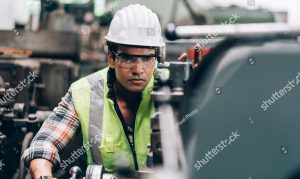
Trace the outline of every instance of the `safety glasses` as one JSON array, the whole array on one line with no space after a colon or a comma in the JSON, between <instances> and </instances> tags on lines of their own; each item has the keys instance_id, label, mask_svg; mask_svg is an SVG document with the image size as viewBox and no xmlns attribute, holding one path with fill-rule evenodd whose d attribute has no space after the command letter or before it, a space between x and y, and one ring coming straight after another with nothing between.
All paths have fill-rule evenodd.
<instances>
[{"instance_id":1,"label":"safety glasses","mask_svg":"<svg viewBox=\"0 0 300 179\"><path fill-rule=\"evenodd\" d=\"M115 59L117 63L121 68L125 68L130 69L134 67L137 63L139 63L141 64L143 68L150 68L154 66L156 61L157 61L157 58L155 54L151 55L133 55L129 54L119 53L111 52L114 54L115 58Z\"/></svg>"}]
</instances>

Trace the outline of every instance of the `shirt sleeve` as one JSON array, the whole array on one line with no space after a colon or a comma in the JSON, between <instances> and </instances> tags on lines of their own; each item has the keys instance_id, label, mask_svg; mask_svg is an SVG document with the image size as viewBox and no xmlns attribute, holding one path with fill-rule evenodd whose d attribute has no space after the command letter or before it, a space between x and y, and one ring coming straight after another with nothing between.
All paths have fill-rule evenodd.
<instances>
[{"instance_id":1,"label":"shirt sleeve","mask_svg":"<svg viewBox=\"0 0 300 179\"><path fill-rule=\"evenodd\" d=\"M22 158L24 161L26 166L28 167L30 161L37 158L41 158L46 159L50 161L55 165L60 162L59 154L72 138L79 128L80 122L79 124L78 116L75 109L70 89L64 97L63 97L61 101L56 108L54 108L53 112L44 122L42 126L38 132L33 139L29 148L24 151Z\"/></svg>"}]
</instances>

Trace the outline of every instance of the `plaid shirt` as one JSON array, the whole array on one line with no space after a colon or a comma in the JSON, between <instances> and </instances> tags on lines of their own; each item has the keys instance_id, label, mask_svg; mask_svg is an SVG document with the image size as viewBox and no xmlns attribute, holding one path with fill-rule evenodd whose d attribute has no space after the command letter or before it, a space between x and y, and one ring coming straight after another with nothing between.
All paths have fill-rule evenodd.
<instances>
[{"instance_id":1,"label":"plaid shirt","mask_svg":"<svg viewBox=\"0 0 300 179\"><path fill-rule=\"evenodd\" d=\"M30 161L36 158L41 158L46 159L50 161L55 165L61 161L59 155L64 148L69 142L71 140L75 133L80 132L80 122L72 100L71 89L67 93L62 99L62 100L54 110L50 117L45 121L39 131L33 139L29 148L24 151L22 158L24 161L26 166L28 166ZM118 105L116 101L115 94L113 89L113 85L115 80L115 74L113 70L108 70L107 79L107 85L109 90L107 97L114 101L115 105L115 109L118 116L121 121L124 121ZM129 130L126 134L130 135L128 137L130 138L132 134ZM123 126L125 130L128 130L130 126ZM133 141L129 141L130 144L133 145Z\"/></svg>"},{"instance_id":2,"label":"plaid shirt","mask_svg":"<svg viewBox=\"0 0 300 179\"><path fill-rule=\"evenodd\" d=\"M59 155L63 148L68 144L70 140L79 129L80 131L80 123L73 102L70 89L62 99L62 100L58 105L53 111L49 118L44 122L41 128L37 134L33 139L31 143L30 148L24 151L22 158L25 162L25 164L27 167L30 161L36 158L41 158L46 159L50 161L54 164L60 163L60 159Z\"/></svg>"}]
</instances>

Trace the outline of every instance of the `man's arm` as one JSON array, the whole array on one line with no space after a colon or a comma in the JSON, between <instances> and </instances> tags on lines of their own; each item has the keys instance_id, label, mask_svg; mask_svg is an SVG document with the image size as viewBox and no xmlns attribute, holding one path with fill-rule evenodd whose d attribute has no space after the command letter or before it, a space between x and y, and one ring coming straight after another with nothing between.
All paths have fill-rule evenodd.
<instances>
[{"instance_id":1,"label":"man's arm","mask_svg":"<svg viewBox=\"0 0 300 179\"><path fill-rule=\"evenodd\" d=\"M58 163L60 163L60 159L59 154L62 150L68 143L74 135L79 128L79 122L75 108L72 99L70 89L67 94L62 98L62 100L47 120L43 124L39 131L36 135L32 141L30 146L23 154L22 158L25 162L26 167L30 164L30 171L33 178L37 178L42 175L45 176L52 176L52 167Z\"/></svg>"},{"instance_id":2,"label":"man's arm","mask_svg":"<svg viewBox=\"0 0 300 179\"><path fill-rule=\"evenodd\" d=\"M30 168L31 175L33 179L38 179L39 176L51 176L52 178L52 170L53 166L52 162L49 161L45 159L37 158L39 159L32 159L34 160L30 161L30 165L29 170Z\"/></svg>"}]
</instances>

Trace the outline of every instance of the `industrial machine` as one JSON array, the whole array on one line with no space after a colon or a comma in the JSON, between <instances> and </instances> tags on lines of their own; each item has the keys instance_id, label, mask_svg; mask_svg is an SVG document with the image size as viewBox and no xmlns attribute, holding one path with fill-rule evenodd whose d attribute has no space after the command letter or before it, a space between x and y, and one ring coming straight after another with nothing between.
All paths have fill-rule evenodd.
<instances>
[{"instance_id":1,"label":"industrial machine","mask_svg":"<svg viewBox=\"0 0 300 179\"><path fill-rule=\"evenodd\" d=\"M180 128L187 164L186 178L298 178L300 160L298 151L300 146L298 142L299 134L297 116L299 116L297 93L300 76L298 70L300 53L299 29L285 24L256 24L255 26L245 25L227 26L219 35L226 38L211 50L203 59L187 86L181 112L178 119L181 119ZM182 38L195 35L202 37L217 26L191 26L189 27L176 27L172 33ZM282 93L277 97L273 97L278 91ZM196 109L196 113L190 114ZM230 135L234 133L236 137Z\"/></svg>"},{"instance_id":2,"label":"industrial machine","mask_svg":"<svg viewBox=\"0 0 300 179\"><path fill-rule=\"evenodd\" d=\"M51 111L37 111L33 113L28 113L26 109L25 103L18 103L16 98L14 97L8 99L4 96L15 93L15 89L10 86L9 82L0 83L0 96L1 100L0 111L0 151L0 163L1 167L0 178L8 178L17 177L22 178L25 176L26 170L24 165L22 161L20 161L20 156L29 145L30 142L34 135L36 134L44 120L48 117Z\"/></svg>"},{"instance_id":3,"label":"industrial machine","mask_svg":"<svg viewBox=\"0 0 300 179\"><path fill-rule=\"evenodd\" d=\"M299 60L300 54L299 37L300 33L299 29L274 24L269 26L268 33L264 33L265 28L254 34L247 28L237 29L241 34L227 32L227 38L220 42L204 57L188 82L186 84L185 75L178 76L173 72L182 70L186 72L181 74L187 74L191 71L184 67L189 63L173 64L165 64L160 66L161 71L157 78L156 87L153 93L153 99L156 103L157 112L152 119L152 132L148 166L152 170L135 172L120 168L119 172L112 174L105 173L102 168L98 165L99 178L113 177L118 178L249 178L283 178L290 179L299 177L299 145L298 141L299 135L297 116L299 116L297 92L300 83ZM190 27L185 30L181 27L181 32L188 34ZM199 37L204 33L198 31ZM287 28L289 33L284 33Z\"/></svg>"},{"instance_id":4,"label":"industrial machine","mask_svg":"<svg viewBox=\"0 0 300 179\"><path fill-rule=\"evenodd\" d=\"M45 32L47 31L35 32L27 31L18 29L14 31L0 30L0 113L0 155L0 178L24 178L28 172L20 158L26 148L28 148L31 140L52 111L67 91L71 83L78 78L78 65L76 64L79 60L79 39L78 34L74 33L56 32Z\"/></svg>"},{"instance_id":5,"label":"industrial machine","mask_svg":"<svg viewBox=\"0 0 300 179\"><path fill-rule=\"evenodd\" d=\"M152 131L148 157L147 170L133 171L129 170L125 161L117 163L117 173L106 173L101 165L86 166L84 155L66 169L55 165L54 174L55 178L90 178L91 173L96 172L99 178L249 178L299 178L300 157L298 152L300 147L297 141L299 134L297 116L299 116L297 93L300 76L299 67L300 48L299 43L300 29L283 23L277 24L266 23L277 21L276 15L264 9L248 10L232 6L225 8L218 7L203 11L197 11L192 1L169 1L168 3L174 7L162 14L163 25L166 29L167 47L166 61L158 66L157 76L152 96L155 103L156 112L152 119ZM93 33L86 37L93 23L85 15L94 10L95 1L88 1L87 3L69 4L65 0L63 8L55 1L42 0L41 5L41 30L37 32L15 29L11 31L0 31L0 178L31 178L20 157L42 124L66 92L73 81L106 65L104 54L95 57L99 60L92 60L99 47L92 38L99 40L103 34ZM240 23L261 23L255 24L208 25L220 23L238 9L241 14ZM82 146L82 135L78 133L61 156L62 160L69 157L73 149ZM184 50L188 52L188 58L200 63L195 72L191 69L191 61L178 63L177 59ZM177 26L186 22L185 15L175 16L176 8L186 11L192 21L189 25L197 24L202 26ZM112 14L108 13L98 17L99 23L104 26L109 24ZM236 139L225 146L219 143L234 132ZM130 2L126 1L115 4L111 1L111 13ZM73 19L75 24L69 24L68 29L60 26L64 19ZM208 40L207 35L215 29L220 29L216 38ZM200 50L193 46L197 43L202 42L203 38L207 40ZM151 9L155 3L146 1ZM164 11L161 5L155 12ZM57 9L57 14L50 14ZM248 14L256 14L255 18ZM61 13L62 8L67 14ZM174 19L167 19L168 15Z\"/></svg>"}]
</instances>

